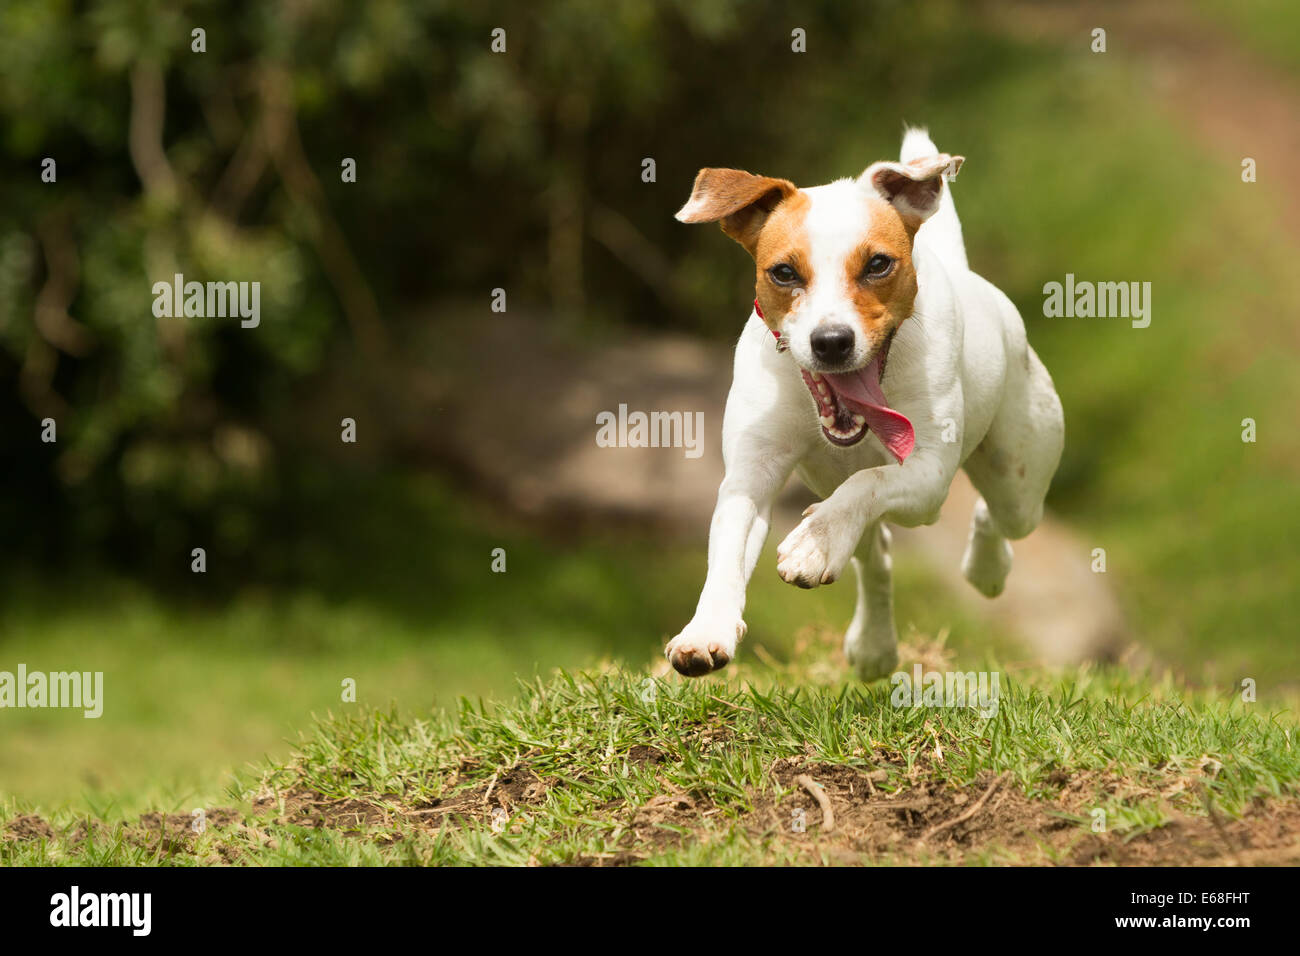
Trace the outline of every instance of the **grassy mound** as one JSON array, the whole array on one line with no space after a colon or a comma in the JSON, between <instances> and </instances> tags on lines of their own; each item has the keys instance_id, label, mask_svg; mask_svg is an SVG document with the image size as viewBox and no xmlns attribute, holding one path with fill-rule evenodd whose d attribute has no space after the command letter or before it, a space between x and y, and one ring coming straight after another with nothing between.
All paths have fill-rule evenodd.
<instances>
[{"instance_id":1,"label":"grassy mound","mask_svg":"<svg viewBox=\"0 0 1300 956\"><path fill-rule=\"evenodd\" d=\"M231 806L120 820L46 819L10 806L0 812L0 864L283 865L398 864L506 865L966 863L1280 863L1300 858L1300 757L1294 745L1296 725L1279 701L1252 703L1114 669L1084 669L1060 675L1002 667L997 712L985 719L977 708L894 706L892 686L843 684L832 652L815 653L800 671L733 672L726 681L693 681L611 668L524 683L516 701L506 705L463 702L458 714L416 718L372 710L324 718L300 743L292 759L246 776ZM908 662L950 671L941 648L907 645Z\"/></svg>"}]
</instances>

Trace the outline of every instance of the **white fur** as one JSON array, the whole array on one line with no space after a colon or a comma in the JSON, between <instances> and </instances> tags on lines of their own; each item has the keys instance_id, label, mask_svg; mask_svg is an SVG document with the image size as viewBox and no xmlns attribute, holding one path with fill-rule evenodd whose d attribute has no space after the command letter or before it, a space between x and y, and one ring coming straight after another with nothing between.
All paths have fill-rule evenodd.
<instances>
[{"instance_id":1,"label":"white fur","mask_svg":"<svg viewBox=\"0 0 1300 956\"><path fill-rule=\"evenodd\" d=\"M887 522L912 527L935 521L958 467L964 468L981 494L963 567L967 578L986 595L999 594L1010 566L1010 539L1022 538L1035 528L1063 443L1063 417L1049 374L1028 345L1020 316L1004 293L968 269L958 218L946 182L937 211L919 228L912 252L919 285L913 314L902 323L894 339L882 386L891 406L911 419L916 435L915 451L899 465L871 434L853 447L835 447L824 439L799 366L814 366L807 339L813 325L841 316L852 319L848 290L834 282L818 288L817 276L843 276L841 261L867 229L868 203L846 201L862 182L845 180L805 191L812 200L807 222L815 279L783 326L790 352L777 353L768 327L752 313L738 344L723 428L725 473L710 529L707 576L693 619L666 647L668 658L701 656L718 668L732 658L745 631L743 615L747 585L766 539L773 501L793 471L821 499L779 546L777 571L785 581L809 588L836 580L852 560L858 575L858 606L845 639L845 652L863 680L885 676L897 665ZM939 152L924 132L912 130L903 141L903 162ZM858 342L859 362L869 357L880 343ZM950 421L957 440L942 440Z\"/></svg>"},{"instance_id":2,"label":"white fur","mask_svg":"<svg viewBox=\"0 0 1300 956\"><path fill-rule=\"evenodd\" d=\"M855 180L843 179L827 185L802 190L811 200L805 222L810 248L811 272L814 277L830 277L830 280L815 280L810 289L795 289L797 304L786 316L782 329L795 361L804 368L816 369L818 364L813 356L809 337L814 327L825 324L844 324L851 328L858 325L847 277L842 263L860 242L869 226L869 206L862 201L863 185ZM855 367L864 364L882 343L867 341L857 335L852 361Z\"/></svg>"}]
</instances>

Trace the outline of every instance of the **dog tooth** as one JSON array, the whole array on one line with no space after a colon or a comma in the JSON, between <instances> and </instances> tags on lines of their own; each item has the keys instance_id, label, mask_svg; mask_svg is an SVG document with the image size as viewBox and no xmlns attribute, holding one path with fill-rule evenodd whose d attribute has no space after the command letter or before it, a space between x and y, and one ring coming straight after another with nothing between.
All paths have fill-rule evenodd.
<instances>
[{"instance_id":1,"label":"dog tooth","mask_svg":"<svg viewBox=\"0 0 1300 956\"><path fill-rule=\"evenodd\" d=\"M821 424L829 429L834 425L835 419L829 415L821 415L820 420Z\"/></svg>"},{"instance_id":2,"label":"dog tooth","mask_svg":"<svg viewBox=\"0 0 1300 956\"><path fill-rule=\"evenodd\" d=\"M860 425L865 424L865 417L860 414L853 414L853 420L855 424Z\"/></svg>"}]
</instances>

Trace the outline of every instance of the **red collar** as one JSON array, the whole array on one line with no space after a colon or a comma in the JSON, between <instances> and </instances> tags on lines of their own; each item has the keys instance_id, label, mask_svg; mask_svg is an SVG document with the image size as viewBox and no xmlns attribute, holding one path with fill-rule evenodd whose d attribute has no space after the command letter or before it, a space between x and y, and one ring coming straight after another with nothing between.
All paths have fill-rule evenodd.
<instances>
[{"instance_id":1,"label":"red collar","mask_svg":"<svg viewBox=\"0 0 1300 956\"><path fill-rule=\"evenodd\" d=\"M762 311L757 299L754 299L754 310L760 319L765 321L765 317ZM780 338L780 332L775 329L770 329L774 337L779 340Z\"/></svg>"}]
</instances>

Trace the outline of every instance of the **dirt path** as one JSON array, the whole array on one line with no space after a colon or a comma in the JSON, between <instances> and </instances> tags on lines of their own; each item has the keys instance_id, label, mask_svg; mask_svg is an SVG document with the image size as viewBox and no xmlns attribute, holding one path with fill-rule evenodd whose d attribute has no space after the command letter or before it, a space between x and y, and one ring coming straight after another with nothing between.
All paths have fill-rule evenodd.
<instances>
[{"instance_id":1,"label":"dirt path","mask_svg":"<svg viewBox=\"0 0 1300 956\"><path fill-rule=\"evenodd\" d=\"M1158 103L1210 153L1224 159L1230 176L1238 176L1244 157L1256 159L1259 185L1279 197L1278 220L1294 236L1300 236L1300 180L1294 175L1300 168L1300 86L1295 75L1273 66L1238 43L1227 29L1197 15L1191 5L1163 0L1124 0L1120 2L1068 3L1019 0L989 5L986 10L1000 28L1029 42L1085 49L1092 28L1107 29L1107 56L1122 57L1126 68L1136 68L1142 82L1134 97Z\"/></svg>"}]
</instances>

